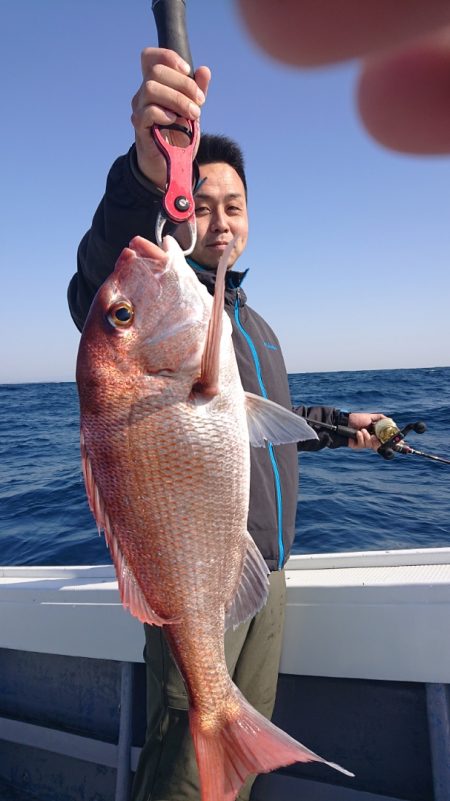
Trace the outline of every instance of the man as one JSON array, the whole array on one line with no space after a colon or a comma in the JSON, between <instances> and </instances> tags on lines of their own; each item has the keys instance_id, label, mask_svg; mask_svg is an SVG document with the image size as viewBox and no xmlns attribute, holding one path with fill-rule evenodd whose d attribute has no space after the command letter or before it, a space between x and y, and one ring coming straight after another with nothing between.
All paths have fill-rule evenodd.
<instances>
[{"instance_id":1,"label":"man","mask_svg":"<svg viewBox=\"0 0 450 801\"><path fill-rule=\"evenodd\" d=\"M145 50L142 59L144 81L133 101L133 122L136 132L136 144L125 157L118 158L109 174L105 196L96 212L92 227L79 245L78 270L69 287L69 304L74 321L81 328L97 288L111 271L120 252L137 233L152 240L166 177L166 165L149 134L150 125L172 123L177 115L197 117L210 80L208 68L200 68L196 74L197 84L189 78L180 58L169 50ZM246 304L246 298L241 285L245 274L233 268L246 247L248 233L247 192L242 154L236 144L224 137L202 136L197 158L200 179L205 179L196 193L197 241L189 262L199 278L213 293L217 264L228 242L237 235L227 279L225 308L232 322L234 346L244 390L268 397L287 408L291 406L286 370L277 338L266 322ZM226 654L229 671L243 694L263 714L270 718L274 705L283 630L285 599L284 565L294 538L298 483L297 447L291 444L274 448L270 444L268 448L252 449L250 504L248 526L271 571L269 601L253 620L226 634ZM161 628L146 626L147 696L147 736L133 786L133 801L192 801L199 798L198 777L191 739L188 731L187 698L182 680L168 649ZM301 407L295 411L320 422L343 423L359 429L356 442L319 431L319 438L302 444L304 449L328 446L376 447L380 443L366 431L370 424L383 416L378 414L346 414L328 407ZM238 798L248 800L252 783L249 779Z\"/></svg>"}]
</instances>

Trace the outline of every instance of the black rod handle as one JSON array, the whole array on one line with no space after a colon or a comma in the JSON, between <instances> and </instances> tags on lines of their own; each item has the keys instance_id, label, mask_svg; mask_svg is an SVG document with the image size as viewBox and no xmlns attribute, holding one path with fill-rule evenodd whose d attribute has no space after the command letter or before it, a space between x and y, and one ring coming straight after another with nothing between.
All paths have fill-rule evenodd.
<instances>
[{"instance_id":1,"label":"black rod handle","mask_svg":"<svg viewBox=\"0 0 450 801\"><path fill-rule=\"evenodd\" d=\"M307 417L305 417L306 422L314 429L331 431L341 436L350 438L355 439L357 434L356 430L350 427L342 425L336 425L318 421L313 420Z\"/></svg>"},{"instance_id":2,"label":"black rod handle","mask_svg":"<svg viewBox=\"0 0 450 801\"><path fill-rule=\"evenodd\" d=\"M350 427L343 425L339 425L337 426L336 427L336 433L341 436L350 438L356 440L356 436L357 432L356 430Z\"/></svg>"},{"instance_id":3,"label":"black rod handle","mask_svg":"<svg viewBox=\"0 0 450 801\"><path fill-rule=\"evenodd\" d=\"M152 0L152 10L154 15L158 36L158 46L173 50L189 64L191 68L191 78L194 74L193 62L188 39L185 14L186 11L185 0Z\"/></svg>"}]
</instances>

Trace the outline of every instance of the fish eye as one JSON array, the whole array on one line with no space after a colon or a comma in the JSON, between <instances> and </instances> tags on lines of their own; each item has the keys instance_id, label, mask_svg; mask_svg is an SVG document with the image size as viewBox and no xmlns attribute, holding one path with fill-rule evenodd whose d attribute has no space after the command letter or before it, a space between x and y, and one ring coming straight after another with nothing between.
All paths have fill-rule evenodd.
<instances>
[{"instance_id":1,"label":"fish eye","mask_svg":"<svg viewBox=\"0 0 450 801\"><path fill-rule=\"evenodd\" d=\"M111 306L107 314L107 320L114 328L125 328L131 325L134 318L134 309L131 303L122 300L115 303Z\"/></svg>"}]
</instances>

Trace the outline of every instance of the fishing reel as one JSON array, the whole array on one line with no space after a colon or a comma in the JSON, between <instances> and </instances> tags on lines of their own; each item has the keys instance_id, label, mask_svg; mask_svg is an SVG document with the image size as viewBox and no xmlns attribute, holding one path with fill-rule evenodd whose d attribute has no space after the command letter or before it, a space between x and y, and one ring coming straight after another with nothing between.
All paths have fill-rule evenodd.
<instances>
[{"instance_id":1,"label":"fishing reel","mask_svg":"<svg viewBox=\"0 0 450 801\"><path fill-rule=\"evenodd\" d=\"M390 460L394 458L396 452L409 452L409 446L404 445L403 441L408 433L411 431L422 434L426 431L427 427L425 423L421 421L407 424L404 428L400 429L394 421L390 418L383 418L372 425L373 432L377 438L382 444L377 452L383 459ZM407 447L408 451L402 449Z\"/></svg>"},{"instance_id":2,"label":"fishing reel","mask_svg":"<svg viewBox=\"0 0 450 801\"><path fill-rule=\"evenodd\" d=\"M417 455L443 464L450 465L450 460L444 458L433 454L423 452L413 448L404 441L406 435L411 431L418 433L424 433L427 429L426 424L421 421L410 423L400 430L392 419L388 418L384 418L374 423L371 429L375 435L382 444L377 453L385 459L390 460L394 458L396 453Z\"/></svg>"}]
</instances>

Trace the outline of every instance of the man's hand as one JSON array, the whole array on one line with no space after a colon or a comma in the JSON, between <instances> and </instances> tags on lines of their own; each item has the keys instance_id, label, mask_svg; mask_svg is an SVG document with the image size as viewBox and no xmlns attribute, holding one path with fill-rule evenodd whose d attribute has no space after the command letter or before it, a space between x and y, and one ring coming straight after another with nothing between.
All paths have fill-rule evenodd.
<instances>
[{"instance_id":1,"label":"man's hand","mask_svg":"<svg viewBox=\"0 0 450 801\"><path fill-rule=\"evenodd\" d=\"M350 413L348 425L357 431L357 437L355 440L349 438L348 443L349 447L353 449L359 449L370 448L377 451L381 444L375 435L369 433L367 429L374 423L386 417L385 415L377 413Z\"/></svg>"},{"instance_id":2,"label":"man's hand","mask_svg":"<svg viewBox=\"0 0 450 801\"><path fill-rule=\"evenodd\" d=\"M189 77L189 65L173 51L160 48L147 48L141 54L142 84L132 100L132 113L131 120L135 130L136 149L138 166L144 175L161 188L165 187L167 177L166 162L151 135L151 128L153 124L166 125L175 122L178 118L181 123L183 119L198 119L205 99L211 75L208 67L200 67L195 71L195 81ZM169 132L171 143L178 146L186 146L186 138L183 133Z\"/></svg>"}]
</instances>

